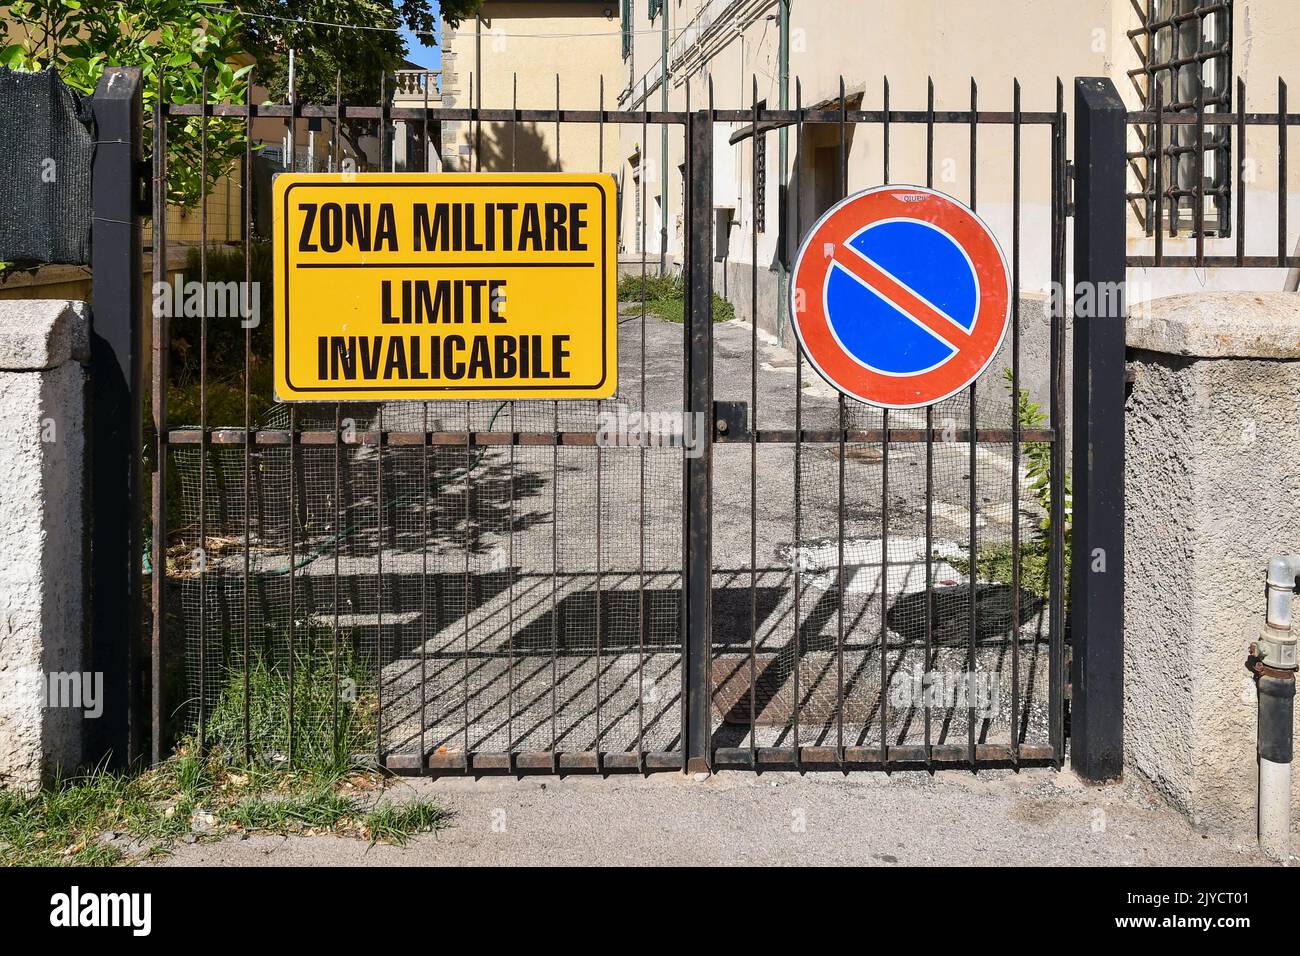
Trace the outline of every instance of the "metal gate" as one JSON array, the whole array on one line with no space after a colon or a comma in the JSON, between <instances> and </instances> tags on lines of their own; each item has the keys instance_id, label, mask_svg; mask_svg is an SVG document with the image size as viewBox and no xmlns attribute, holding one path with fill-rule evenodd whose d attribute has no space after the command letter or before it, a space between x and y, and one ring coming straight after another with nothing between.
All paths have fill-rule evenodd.
<instances>
[{"instance_id":1,"label":"metal gate","mask_svg":"<svg viewBox=\"0 0 1300 956\"><path fill-rule=\"evenodd\" d=\"M154 759L178 733L247 758L289 762L341 755L404 771L972 767L1061 761L1064 751L1065 555L1064 373L1061 304L1066 211L1065 119L1059 82L1053 111L1022 111L1019 85L1005 91L1011 109L980 110L973 82L965 108L938 110L932 84L926 102L898 110L885 81L875 110L848 96L791 109L707 103L679 112L606 111L602 86L581 109L562 105L558 78L553 108L471 102L469 107L308 105L172 104L161 82L154 107L154 275L166 274L166 127L198 124L202 176L215 130L270 117L285 121L293 168L299 118L373 122L383 171L392 169L391 124L466 123L481 162L483 124L494 124L498 168L516 168L516 138L545 125L557 145L570 128L595 129L597 169L615 129L665 127L686 155L682 324L649 315L643 298L620 316L620 391L614 400L277 405L261 372L269 354L269 328L237 328L215 315L153 319L152 707ZM847 194L854 137L880 147L872 182L911 182L953 191L977 211L993 196L1013 278L1012 332L991 372L964 393L925 411L884 413L828 393L793 350L758 327L783 329L783 304L747 323L715 321L714 132L725 123L754 174L776 136L794 137L797 157L777 215L788 254L815 217L817 196ZM227 250L209 243L205 198L192 274L200 282L256 278L253 189L243 190L243 236ZM646 411L707 423L693 447L607 441L610 423ZM1021 290L1023 252L1031 254L1056 296L1027 300ZM757 231L753 228L748 301L760 300ZM835 187L809 155L833 149ZM634 275L649 276L643 216ZM338 169L341 142L334 122L329 156ZM1026 187L1036 196L1032 218L1021 216ZM633 186L646 210L646 176Z\"/></svg>"}]
</instances>

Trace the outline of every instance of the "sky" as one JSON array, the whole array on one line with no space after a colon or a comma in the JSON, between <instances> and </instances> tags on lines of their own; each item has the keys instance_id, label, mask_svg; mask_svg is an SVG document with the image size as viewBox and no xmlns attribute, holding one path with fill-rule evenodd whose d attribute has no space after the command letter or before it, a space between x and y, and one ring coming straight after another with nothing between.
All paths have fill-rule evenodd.
<instances>
[{"instance_id":1,"label":"sky","mask_svg":"<svg viewBox=\"0 0 1300 956\"><path fill-rule=\"evenodd\" d=\"M434 70L440 69L441 63L441 56L440 49L434 45L433 38L414 36L409 30L403 29L402 34L406 42L408 52L406 57L415 63L427 69ZM432 0L431 6L435 13L439 13L439 0Z\"/></svg>"}]
</instances>

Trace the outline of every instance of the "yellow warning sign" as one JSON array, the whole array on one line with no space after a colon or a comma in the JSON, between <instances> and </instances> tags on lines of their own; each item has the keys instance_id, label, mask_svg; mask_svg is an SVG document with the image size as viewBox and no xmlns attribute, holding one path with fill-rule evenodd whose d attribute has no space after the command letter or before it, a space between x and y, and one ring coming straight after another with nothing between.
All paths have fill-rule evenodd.
<instances>
[{"instance_id":1,"label":"yellow warning sign","mask_svg":"<svg viewBox=\"0 0 1300 956\"><path fill-rule=\"evenodd\" d=\"M470 398L603 398L612 396L617 385L615 190L613 177L603 174L339 174L282 174L274 182L275 313L274 350L276 393L284 401Z\"/></svg>"}]
</instances>

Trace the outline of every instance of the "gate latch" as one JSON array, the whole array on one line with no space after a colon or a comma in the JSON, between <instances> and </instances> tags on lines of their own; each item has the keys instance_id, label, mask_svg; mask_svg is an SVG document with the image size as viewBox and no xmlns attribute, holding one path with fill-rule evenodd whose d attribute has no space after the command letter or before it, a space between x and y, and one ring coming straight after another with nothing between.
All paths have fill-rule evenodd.
<instances>
[{"instance_id":1,"label":"gate latch","mask_svg":"<svg viewBox=\"0 0 1300 956\"><path fill-rule=\"evenodd\" d=\"M713 405L714 433L713 438L714 442L746 442L750 441L748 414L748 403L740 401L715 401Z\"/></svg>"}]
</instances>

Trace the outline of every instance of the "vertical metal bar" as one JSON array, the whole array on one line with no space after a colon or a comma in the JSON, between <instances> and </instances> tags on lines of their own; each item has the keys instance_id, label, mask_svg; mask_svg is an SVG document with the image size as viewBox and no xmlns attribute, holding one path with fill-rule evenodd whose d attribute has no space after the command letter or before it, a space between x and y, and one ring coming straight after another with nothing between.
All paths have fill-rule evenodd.
<instances>
[{"instance_id":1,"label":"vertical metal bar","mask_svg":"<svg viewBox=\"0 0 1300 956\"><path fill-rule=\"evenodd\" d=\"M1196 124L1195 128L1196 144L1194 159L1194 219L1196 235L1195 246L1197 267L1203 267L1205 255L1204 248L1205 229L1204 218L1204 135L1205 131L1204 88L1198 73L1196 100Z\"/></svg>"},{"instance_id":2,"label":"vertical metal bar","mask_svg":"<svg viewBox=\"0 0 1300 956\"><path fill-rule=\"evenodd\" d=\"M287 641L287 759L290 767L294 765L295 739L294 731L296 696L295 678L296 596L295 568L296 562L296 524L297 502L296 498L297 440L297 406L290 404L289 413L288 479L288 618Z\"/></svg>"},{"instance_id":3,"label":"vertical metal bar","mask_svg":"<svg viewBox=\"0 0 1300 956\"><path fill-rule=\"evenodd\" d=\"M923 673L927 679L933 660L933 625L934 597L932 589L933 581L933 506L934 484L934 407L926 406L925 533L925 662ZM935 103L933 78L929 76L927 83L926 152L926 188L933 188ZM927 767L932 764L932 714L929 694L923 694L923 715L925 739L925 756Z\"/></svg>"},{"instance_id":4,"label":"vertical metal bar","mask_svg":"<svg viewBox=\"0 0 1300 956\"><path fill-rule=\"evenodd\" d=\"M1245 251L1245 182L1244 169L1246 158L1245 120L1246 98L1246 87L1244 79L1238 78L1237 85L1236 119L1236 156L1234 161L1236 185L1236 251L1237 263L1239 267L1244 265Z\"/></svg>"},{"instance_id":5,"label":"vertical metal bar","mask_svg":"<svg viewBox=\"0 0 1300 956\"><path fill-rule=\"evenodd\" d=\"M515 694L514 667L515 615L515 563L514 552L516 513L515 491L516 469L516 440L513 436L516 430L515 401L510 401L509 406L509 419L512 438L509 450L509 499L507 544L508 548L508 625L509 629L508 654L508 680L507 759L510 772L515 770L514 702ZM512 173L516 166L516 137L519 118L517 90L517 72L512 76L511 169Z\"/></svg>"},{"instance_id":6,"label":"vertical metal bar","mask_svg":"<svg viewBox=\"0 0 1300 956\"><path fill-rule=\"evenodd\" d=\"M376 618L378 661L377 672L376 755L377 765L382 768L385 764L383 741L384 711L384 597L386 590L384 581L383 560L385 537L384 452L386 441L383 403L378 408L376 456L376 499L377 521L376 556ZM380 114L378 131L380 144L380 172L392 172L392 152L389 140L389 96L386 73L380 73ZM468 753L465 761L468 767Z\"/></svg>"},{"instance_id":7,"label":"vertical metal bar","mask_svg":"<svg viewBox=\"0 0 1300 956\"><path fill-rule=\"evenodd\" d=\"M979 557L977 531L979 503L977 488L978 459L977 428L977 384L973 381L969 388L969 462L968 466L970 563L968 587L968 620L967 681L973 680L976 665L977 619L977 594L979 570ZM974 211L977 207L977 139L978 124L977 119L978 93L976 81L972 76L970 86L969 162L969 206ZM968 725L968 759L973 768L976 762L976 738L974 697L968 693L967 721Z\"/></svg>"},{"instance_id":8,"label":"vertical metal bar","mask_svg":"<svg viewBox=\"0 0 1300 956\"><path fill-rule=\"evenodd\" d=\"M1013 181L1012 216L1012 383L1011 410L1012 440L1011 499L1012 609L1010 634L1012 667L1011 732L1010 744L1013 762L1019 763L1020 749L1020 666L1019 653L1021 614L1021 573L1020 500L1021 423L1019 414L1021 331L1020 305L1021 171L1022 137L1021 88L1018 79L1013 79L1013 144L1012 153Z\"/></svg>"},{"instance_id":9,"label":"vertical metal bar","mask_svg":"<svg viewBox=\"0 0 1300 956\"><path fill-rule=\"evenodd\" d=\"M429 753L426 740L428 627L427 619L430 611L428 600L428 543L430 534L429 501L431 497L429 461L429 427L428 402L421 402L420 478L421 543L420 620L420 650L419 659L420 681L420 702L419 755L421 768L426 766ZM424 139L424 148L428 148L427 134Z\"/></svg>"},{"instance_id":10,"label":"vertical metal bar","mask_svg":"<svg viewBox=\"0 0 1300 956\"><path fill-rule=\"evenodd\" d=\"M331 712L332 728L332 751L336 760L340 759L343 742L339 737L340 681L340 658L339 635L340 607L339 583L341 538L343 533L341 495L341 477L342 451L341 447L342 403L335 403L333 455L333 573L331 581L333 612L331 630L332 663L331 672L333 687ZM336 70L335 101L335 116L331 129L331 150L332 168L336 173L340 167L340 128L342 120L341 70Z\"/></svg>"},{"instance_id":11,"label":"vertical metal bar","mask_svg":"<svg viewBox=\"0 0 1300 956\"><path fill-rule=\"evenodd\" d=\"M209 445L207 395L207 339L208 329L207 298L205 290L200 302L200 373L199 402L200 406L199 491L198 497L200 570L199 585L200 604L199 615L199 706L198 737L200 754L206 751L206 728L207 708L206 689L207 601L207 579L206 490L210 450ZM208 72L205 66L201 79L201 101L203 112L200 121L200 180L201 188L200 215L200 289L207 290L207 194L208 100Z\"/></svg>"},{"instance_id":12,"label":"vertical metal bar","mask_svg":"<svg viewBox=\"0 0 1300 956\"><path fill-rule=\"evenodd\" d=\"M1155 152L1154 157L1154 211L1152 215L1156 268L1163 265L1164 226L1163 221L1163 206L1165 197L1164 174L1165 159L1164 154L1164 109L1162 85L1160 79L1155 79L1155 101L1156 119L1154 129Z\"/></svg>"},{"instance_id":13,"label":"vertical metal bar","mask_svg":"<svg viewBox=\"0 0 1300 956\"><path fill-rule=\"evenodd\" d=\"M800 734L802 643L801 617L802 585L800 551L802 539L802 453L803 435L802 424L803 358L802 351L796 348L794 479L794 653L792 735L796 769L802 766ZM793 173L793 235L797 244L801 234L801 160L797 159ZM795 104L796 108L796 157L800 157L803 144L803 114L801 98L801 78L796 78Z\"/></svg>"},{"instance_id":14,"label":"vertical metal bar","mask_svg":"<svg viewBox=\"0 0 1300 956\"><path fill-rule=\"evenodd\" d=\"M1123 287L1125 276L1125 107L1109 78L1076 78L1075 121L1076 216L1074 246L1074 277L1080 298L1093 289L1121 289L1119 296L1092 294L1093 311L1088 314L1076 303L1073 350L1074 359L1072 565L1072 765L1083 778L1095 781L1119 777L1123 765L1124 405L1125 349Z\"/></svg>"},{"instance_id":15,"label":"vertical metal bar","mask_svg":"<svg viewBox=\"0 0 1300 956\"><path fill-rule=\"evenodd\" d=\"M559 430L559 402L552 402L554 440L552 444L552 529L551 543L552 555L551 623L551 749L552 769L558 773L559 761L557 745L558 713L557 699L558 687L558 608L557 599L558 577L558 525L559 521L558 500L559 469L558 464ZM555 132L556 162L560 163L560 140L561 132L559 116L560 104L560 81L558 72L555 76L555 98L556 108Z\"/></svg>"},{"instance_id":16,"label":"vertical metal bar","mask_svg":"<svg viewBox=\"0 0 1300 956\"><path fill-rule=\"evenodd\" d=\"M1173 147L1182 145L1186 135L1184 127L1176 125L1170 130L1170 176L1173 193L1170 204L1170 237L1177 237L1180 210L1184 199L1180 193L1182 186L1179 167L1181 163L1180 155ZM1172 16L1176 11L1171 9L1171 18L1170 99L1171 105L1180 101L1179 74L1182 67L1171 65L1178 63L1180 58L1181 38L1180 30L1177 22L1173 21Z\"/></svg>"},{"instance_id":17,"label":"vertical metal bar","mask_svg":"<svg viewBox=\"0 0 1300 956\"><path fill-rule=\"evenodd\" d=\"M889 727L887 654L888 638L887 614L889 594L888 572L889 568L889 512L890 508L889 489L889 409L882 409L881 536L880 617L879 639L880 645L878 710L880 727L880 761L883 767L888 764L889 755L887 735ZM884 184L890 183L890 91L887 75L883 80L882 178Z\"/></svg>"},{"instance_id":18,"label":"vertical metal bar","mask_svg":"<svg viewBox=\"0 0 1300 956\"><path fill-rule=\"evenodd\" d=\"M685 570L686 722L684 728L686 772L708 772L711 765L711 689L709 685L709 659L711 647L712 577L711 525L712 513L712 427L700 428L698 456L684 456L683 495ZM689 207L688 309L685 314L685 370L686 410L689 420L710 422L713 391L711 360L712 346L712 185L713 163L711 111L711 107L689 115L688 146L691 159L688 191Z\"/></svg>"},{"instance_id":19,"label":"vertical metal bar","mask_svg":"<svg viewBox=\"0 0 1300 956\"><path fill-rule=\"evenodd\" d=\"M169 325L167 310L154 309L152 315L152 387L151 391L155 457L152 484L151 596L152 606L150 716L151 736L150 760L153 765L161 764L165 748L163 714L168 705L163 684L163 635L167 620L167 564L166 484L168 467L167 420L169 373ZM168 281L166 234L167 202L167 169L166 92L165 69L158 70L157 93L153 116L152 278L155 283Z\"/></svg>"},{"instance_id":20,"label":"vertical metal bar","mask_svg":"<svg viewBox=\"0 0 1300 956\"><path fill-rule=\"evenodd\" d=\"M1064 450L1062 410L1064 406L1064 322L1068 297L1062 292L1053 305L1050 317L1050 394L1049 417L1054 439L1051 448L1051 497L1049 571L1049 737L1058 767L1064 760L1064 546ZM1056 112L1052 133L1051 177L1052 197L1051 281L1053 289L1063 290L1065 271L1065 221L1066 155L1064 99L1064 87L1058 76L1056 87Z\"/></svg>"},{"instance_id":21,"label":"vertical metal bar","mask_svg":"<svg viewBox=\"0 0 1300 956\"><path fill-rule=\"evenodd\" d=\"M595 564L596 678L596 705L595 709L596 727L595 753L598 773L603 770L603 723L602 718L603 704L602 687L603 601L601 561L603 539L602 535L603 461L602 448L598 442L595 450L596 460L596 545ZM602 73L599 83L598 106L599 113L598 128L598 172L604 172L604 137L605 133L604 98L604 77ZM602 420L603 402L598 400L596 404L597 422Z\"/></svg>"},{"instance_id":22,"label":"vertical metal bar","mask_svg":"<svg viewBox=\"0 0 1300 956\"><path fill-rule=\"evenodd\" d=\"M757 675L756 656L758 615L757 600L757 458L758 400L757 377L758 370L757 227L759 204L763 199L757 194L759 151L763 146L760 137L758 121L757 78L751 76L751 103L752 127L751 150L751 229L750 308L751 312L750 467L750 637L749 660L749 735L752 767L757 768L756 710L756 685Z\"/></svg>"},{"instance_id":23,"label":"vertical metal bar","mask_svg":"<svg viewBox=\"0 0 1300 956\"><path fill-rule=\"evenodd\" d=\"M1287 254L1288 226L1287 190L1288 170L1287 83L1279 76L1278 83L1278 234L1277 242L1279 267L1285 267Z\"/></svg>"},{"instance_id":24,"label":"vertical metal bar","mask_svg":"<svg viewBox=\"0 0 1300 956\"><path fill-rule=\"evenodd\" d=\"M470 750L469 709L470 686L469 681L469 658L471 602L472 588L470 566L470 554L472 546L472 490L471 477L472 467L471 402L465 401L465 459L463 480L464 502L463 514L464 526L463 571L462 682L462 747L465 758L464 769L467 774L471 768Z\"/></svg>"},{"instance_id":25,"label":"vertical metal bar","mask_svg":"<svg viewBox=\"0 0 1300 956\"><path fill-rule=\"evenodd\" d=\"M429 610L427 593L428 571L428 545L430 533L429 507L428 503L431 496L429 481L429 435L428 402L421 402L421 476L420 495L421 525L420 638L420 703L419 760L421 768L426 766L429 753L426 739L427 697L428 614ZM428 91L432 78L426 75L423 85L423 100L421 153L424 158L424 172L428 171L430 149Z\"/></svg>"},{"instance_id":26,"label":"vertical metal bar","mask_svg":"<svg viewBox=\"0 0 1300 956\"><path fill-rule=\"evenodd\" d=\"M244 427L243 495L244 509L242 614L243 745L245 762L251 762L250 640L251 574L251 461L253 444L251 414L251 381L252 327L248 320L250 315L243 315L245 329L243 383ZM252 285L251 242L252 215L253 129L252 101L254 69L247 74L243 179L243 213L244 290L241 299L251 308Z\"/></svg>"},{"instance_id":27,"label":"vertical metal bar","mask_svg":"<svg viewBox=\"0 0 1300 956\"><path fill-rule=\"evenodd\" d=\"M838 443L837 524L837 575L836 694L836 762L842 766L844 759L843 715L844 705L844 603L846 591L844 572L844 544L846 496L845 492L846 462L846 398L841 392L837 401ZM838 141L838 194L841 200L848 195L845 83L842 74L839 78L839 104L837 125Z\"/></svg>"},{"instance_id":28,"label":"vertical metal bar","mask_svg":"<svg viewBox=\"0 0 1300 956\"><path fill-rule=\"evenodd\" d=\"M297 408L291 404L289 411L288 479L289 483L288 506L288 587L287 672L288 683L287 698L287 752L289 765L293 767L295 746L296 666L296 583L295 576L296 518L297 512L296 489L297 447ZM296 136L297 132L298 100L295 80L291 80L288 91L290 115L287 119L289 152L288 161L288 172L297 172ZM206 246L206 227L204 237ZM203 430L206 435L206 425Z\"/></svg>"},{"instance_id":29,"label":"vertical metal bar","mask_svg":"<svg viewBox=\"0 0 1300 956\"><path fill-rule=\"evenodd\" d=\"M639 613L638 636L638 704L637 758L638 770L644 771L644 701L645 697L644 678L646 623L645 566L646 517L645 512L646 490L646 436L642 433L639 451L639 513L638 536L639 557L638 598ZM647 311L645 289L647 275L645 245L643 240L641 246L641 297L639 358L640 364L639 387L639 411L644 414L646 401L646 333ZM641 131L641 143L646 142L647 122L648 115L646 105L643 100ZM640 185L643 211L645 195L645 178L643 170ZM682 733L686 731L684 698ZM642 241L644 238L644 214L642 220ZM683 737L682 747L685 754L685 742Z\"/></svg>"},{"instance_id":30,"label":"vertical metal bar","mask_svg":"<svg viewBox=\"0 0 1300 956\"><path fill-rule=\"evenodd\" d=\"M380 404L377 415L375 480L376 484L376 614L377 648L376 686L377 702L376 725L376 759L378 766L384 767L383 736L384 710L384 681L383 677L384 657L384 598L383 557L385 530L384 470L383 465L385 439L384 406ZM381 140L385 132L381 124Z\"/></svg>"}]
</instances>

